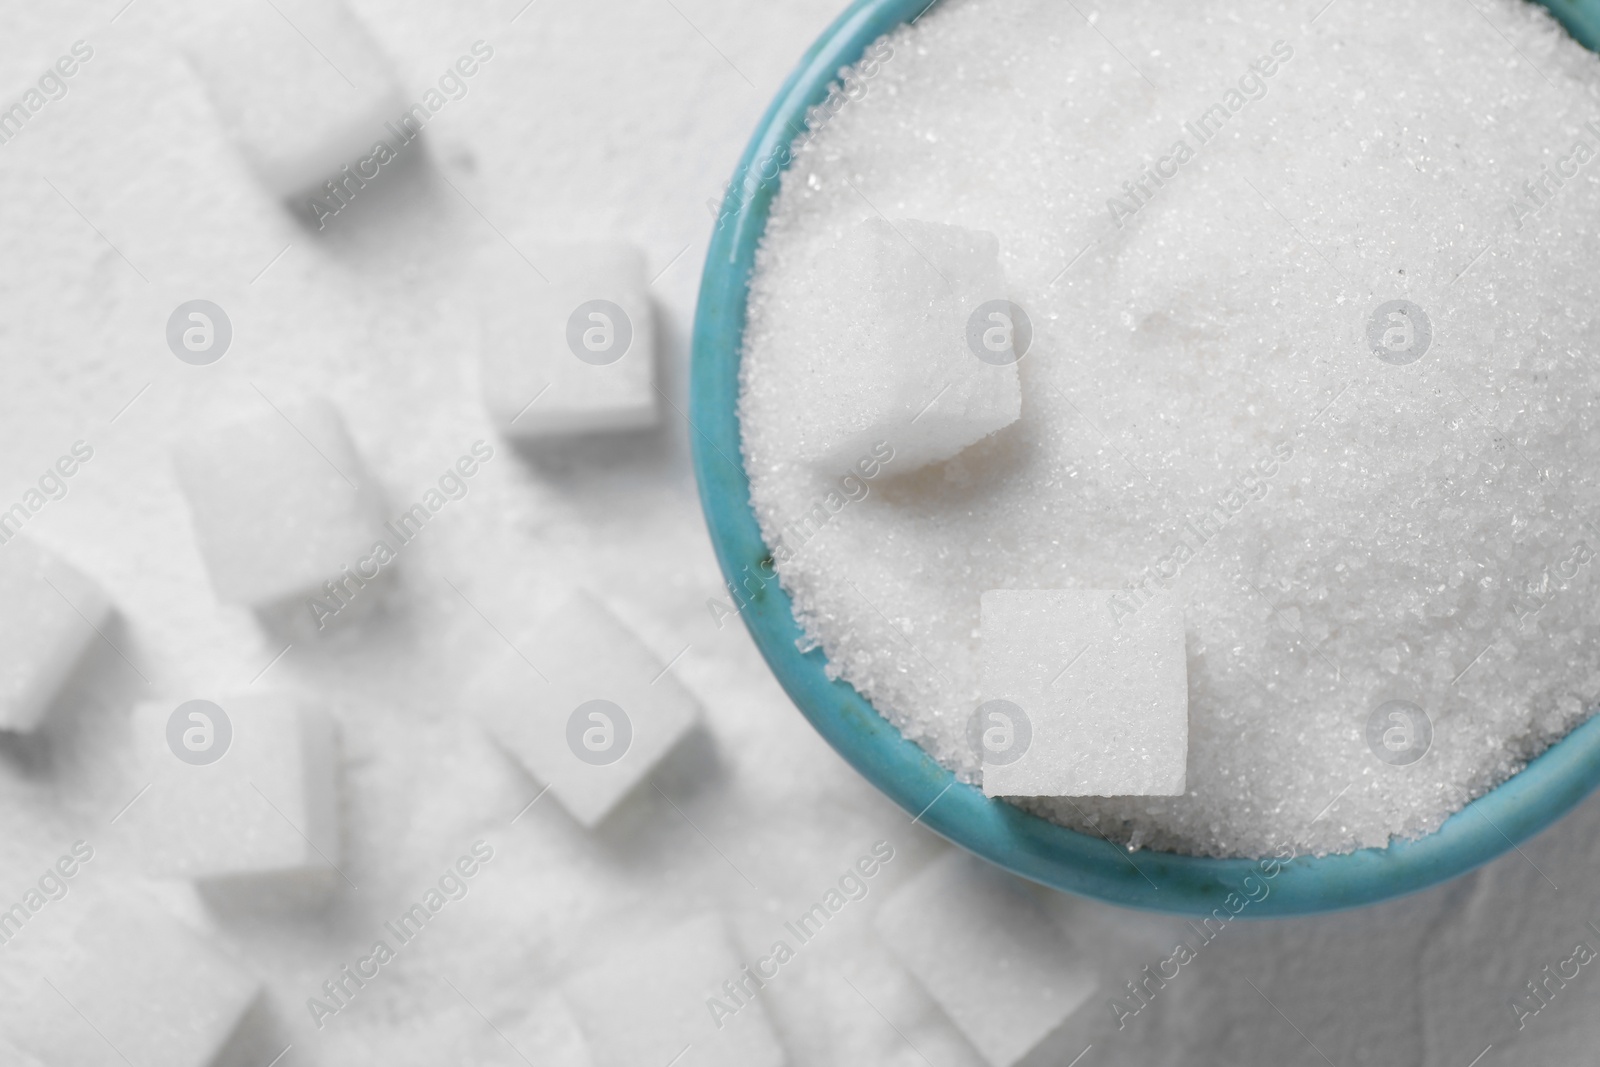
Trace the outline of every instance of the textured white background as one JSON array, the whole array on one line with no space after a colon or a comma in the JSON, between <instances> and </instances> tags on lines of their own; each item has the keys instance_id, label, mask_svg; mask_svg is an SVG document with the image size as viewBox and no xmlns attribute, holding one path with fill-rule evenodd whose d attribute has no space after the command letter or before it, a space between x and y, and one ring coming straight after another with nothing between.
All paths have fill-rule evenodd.
<instances>
[{"instance_id":1,"label":"textured white background","mask_svg":"<svg viewBox=\"0 0 1600 1067\"><path fill-rule=\"evenodd\" d=\"M977 1058L869 932L871 908L943 846L853 775L791 708L739 627L715 628L705 602L720 590L688 467L688 425L669 408L659 432L525 454L501 445L465 500L448 507L401 559L401 579L380 614L330 640L290 646L212 597L170 469L170 448L207 425L309 391L333 398L393 503L410 503L477 438L492 438L476 394L477 301L534 282L517 250L547 239L628 238L646 250L662 327L662 390L683 410L689 324L714 198L763 106L804 47L835 13L836 0L674 0L497 2L355 2L414 93L481 37L497 55L427 130L425 164L400 174L317 235L260 190L232 147L178 49L199 6L173 0L3 6L0 89L8 102L76 39L90 40L97 55L0 156L0 506L10 505L77 438L92 442L96 457L28 529L104 583L123 613L44 738L0 747L0 901L13 902L76 837L98 849L72 886L0 954L4 1003L99 897L169 909L218 937L270 983L294 1063L494 1064L586 1062L548 997L563 977L708 904L727 910L747 949L761 949L876 839L899 850L888 871L769 987L766 1004L795 1064L973 1064ZM1322 920L1234 926L1121 1034L1100 995L1070 1025L1059 1062L1105 1063L1396 1064L1481 1064L1578 1062L1594 1047L1599 980L1586 970L1517 1037L1509 1003L1524 981L1592 934L1600 805L1595 804L1482 874L1408 901ZM139 698L223 697L246 689L304 693L326 703L344 726L345 889L322 915L259 915L136 878L112 817L140 788L126 765L128 709ZM538 787L483 741L467 719L470 681L578 583L603 593L666 661L704 699L709 727L592 836L546 799L511 824ZM304 1001L477 837L498 850L471 890L321 1031L311 1029ZM1074 933L1110 992L1170 952L1180 924L1044 894L1051 915ZM233 350L209 369L180 365L164 347L163 322L174 305L201 295L224 305L235 323Z\"/></svg>"}]
</instances>

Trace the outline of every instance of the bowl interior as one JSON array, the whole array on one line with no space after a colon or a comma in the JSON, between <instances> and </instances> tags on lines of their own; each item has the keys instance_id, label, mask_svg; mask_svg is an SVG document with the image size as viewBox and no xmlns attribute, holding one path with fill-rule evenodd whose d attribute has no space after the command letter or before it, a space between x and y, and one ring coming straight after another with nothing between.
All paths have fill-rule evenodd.
<instances>
[{"instance_id":1,"label":"bowl interior","mask_svg":"<svg viewBox=\"0 0 1600 1067\"><path fill-rule=\"evenodd\" d=\"M750 271L794 138L805 129L805 112L823 100L841 68L857 61L872 41L930 8L930 0L856 0L808 51L763 117L739 163L708 252L694 326L690 408L696 476L715 551L747 627L780 683L818 731L850 764L918 821L965 848L1015 873L1052 887L1126 906L1192 916L1212 914L1258 918L1314 913L1363 905L1417 890L1467 872L1546 827L1600 784L1600 716L1585 723L1511 779L1472 803L1424 838L1346 854L1285 860L1219 859L1123 848L1035 817L961 782L900 733L848 683L828 679L822 651L799 652L801 634L751 509L738 420L739 371ZM1600 0L1549 0L1548 6L1583 45L1600 51Z\"/></svg>"}]
</instances>

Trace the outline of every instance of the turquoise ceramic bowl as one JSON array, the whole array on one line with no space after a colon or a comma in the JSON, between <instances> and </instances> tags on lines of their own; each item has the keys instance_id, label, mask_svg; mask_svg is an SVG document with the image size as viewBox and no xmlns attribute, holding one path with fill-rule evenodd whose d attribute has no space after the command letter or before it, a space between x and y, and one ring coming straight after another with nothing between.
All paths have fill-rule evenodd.
<instances>
[{"instance_id":1,"label":"turquoise ceramic bowl","mask_svg":"<svg viewBox=\"0 0 1600 1067\"><path fill-rule=\"evenodd\" d=\"M839 69L855 62L874 39L925 11L930 0L856 0L810 49L767 111L740 162L706 260L694 330L690 414L698 485L714 546L727 581L749 591L742 617L780 683L822 736L863 775L910 814L949 840L1021 876L1055 888L1125 906L1193 916L1224 908L1227 896L1268 885L1268 894L1238 912L1251 918L1299 915L1359 906L1418 890L1468 872L1547 827L1600 784L1600 716L1586 723L1507 782L1451 817L1438 831L1419 840L1323 858L1298 857L1265 882L1255 860L1205 858L1151 851L1128 852L1106 841L1057 826L963 784L889 724L852 686L826 677L822 651L798 652L799 631L787 595L770 576L770 557L750 505L737 413L738 379L750 270L793 138L804 128L805 111L823 100ZM1583 44L1600 51L1600 0L1550 0L1548 5Z\"/></svg>"}]
</instances>

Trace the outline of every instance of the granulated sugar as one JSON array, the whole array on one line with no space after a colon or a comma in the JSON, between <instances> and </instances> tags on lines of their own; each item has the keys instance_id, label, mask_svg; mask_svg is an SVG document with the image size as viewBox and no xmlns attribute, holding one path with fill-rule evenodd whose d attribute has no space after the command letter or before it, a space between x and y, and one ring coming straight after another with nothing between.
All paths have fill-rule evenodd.
<instances>
[{"instance_id":1,"label":"granulated sugar","mask_svg":"<svg viewBox=\"0 0 1600 1067\"><path fill-rule=\"evenodd\" d=\"M833 666L906 734L969 782L977 773L965 726L978 701L979 600L987 589L1126 589L1119 613L1176 596L1187 620L1190 737L1186 796L1024 801L1044 816L1134 845L1213 855L1260 855L1285 842L1324 853L1425 833L1579 723L1600 696L1600 615L1593 557L1600 540L1600 339L1593 288L1600 243L1600 65L1540 9L1519 0L1337 0L1319 13L1265 2L1120 5L1085 19L1072 4L971 0L944 4L887 40L894 53L798 153L776 201L752 285L741 410L753 501L802 624ZM907 472L888 462L866 493L803 539L793 528L848 473L798 461L829 366L884 358L834 328L841 273L830 250L864 219L952 224L997 235L1010 294L1032 320L1019 420L941 464ZM1402 730L1404 745L1369 743L1369 724Z\"/></svg>"}]
</instances>

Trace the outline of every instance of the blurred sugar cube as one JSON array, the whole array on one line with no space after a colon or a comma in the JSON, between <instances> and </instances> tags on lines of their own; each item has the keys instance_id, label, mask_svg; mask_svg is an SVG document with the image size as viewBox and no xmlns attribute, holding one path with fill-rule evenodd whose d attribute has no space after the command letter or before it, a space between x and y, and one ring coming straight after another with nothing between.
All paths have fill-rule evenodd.
<instances>
[{"instance_id":1,"label":"blurred sugar cube","mask_svg":"<svg viewBox=\"0 0 1600 1067\"><path fill-rule=\"evenodd\" d=\"M154 908L101 904L82 921L69 951L49 961L31 983L22 1003L6 1006L8 1038L46 1063L82 1067L220 1067L267 1061L274 1054L260 1045L264 1028L255 1021L265 1008L261 983L209 940Z\"/></svg>"},{"instance_id":2,"label":"blurred sugar cube","mask_svg":"<svg viewBox=\"0 0 1600 1067\"><path fill-rule=\"evenodd\" d=\"M987 796L1179 796L1185 791L1188 732L1188 707L1185 629L1181 609L1169 596L1137 606L1124 594L1109 590L998 590L981 596L981 690L986 703L979 709L979 731L1000 730L1002 755L984 741L983 789Z\"/></svg>"},{"instance_id":3,"label":"blurred sugar cube","mask_svg":"<svg viewBox=\"0 0 1600 1067\"><path fill-rule=\"evenodd\" d=\"M37 728L89 646L100 640L99 633L111 616L111 603L98 585L71 566L24 535L0 534L6 538L0 545L0 645L5 651L0 660L0 730L28 733Z\"/></svg>"},{"instance_id":4,"label":"blurred sugar cube","mask_svg":"<svg viewBox=\"0 0 1600 1067\"><path fill-rule=\"evenodd\" d=\"M336 607L355 595L377 572L364 577L356 571L380 540L389 541L381 517L381 495L371 480L336 408L321 398L298 403L284 403L187 441L177 449L174 456L180 484L191 510L197 541L220 600L265 609L302 596L331 599Z\"/></svg>"},{"instance_id":5,"label":"blurred sugar cube","mask_svg":"<svg viewBox=\"0 0 1600 1067\"><path fill-rule=\"evenodd\" d=\"M963 851L949 850L887 899L875 917L876 932L992 1067L1010 1067L1032 1051L1093 996L1097 983L1095 974L1061 930L1053 924L1017 878Z\"/></svg>"},{"instance_id":6,"label":"blurred sugar cube","mask_svg":"<svg viewBox=\"0 0 1600 1067\"><path fill-rule=\"evenodd\" d=\"M812 296L828 303L832 351L820 353L810 395L795 398L812 417L800 438L800 458L829 474L848 470L879 441L894 447L896 471L907 471L947 459L1020 418L1021 396L1016 361L1030 343L1031 328L1007 298L997 239L990 233L917 220L870 218L849 231L839 244L823 252L828 292Z\"/></svg>"},{"instance_id":7,"label":"blurred sugar cube","mask_svg":"<svg viewBox=\"0 0 1600 1067\"><path fill-rule=\"evenodd\" d=\"M781 1067L787 1059L770 1026L754 981L746 977L725 921L716 914L704 914L690 918L646 941L635 943L569 978L562 990L589 1045L595 1067L633 1067L638 1064L674 1064L678 1067Z\"/></svg>"},{"instance_id":8,"label":"blurred sugar cube","mask_svg":"<svg viewBox=\"0 0 1600 1067\"><path fill-rule=\"evenodd\" d=\"M365 27L342 0L240 0L213 14L188 51L190 61L203 81L220 120L270 193L282 198L323 191L327 183L349 180L342 169L370 156L379 140L394 146L406 143L387 127L400 127L409 107L394 80L391 65Z\"/></svg>"},{"instance_id":9,"label":"blurred sugar cube","mask_svg":"<svg viewBox=\"0 0 1600 1067\"><path fill-rule=\"evenodd\" d=\"M525 645L542 678L522 660L510 660L489 674L479 701L479 713L488 732L546 786L558 802L585 827L595 827L693 727L700 717L698 702L636 635L590 594L580 592L544 621Z\"/></svg>"},{"instance_id":10,"label":"blurred sugar cube","mask_svg":"<svg viewBox=\"0 0 1600 1067\"><path fill-rule=\"evenodd\" d=\"M322 895L340 881L336 868L340 851L338 780L339 747L336 724L326 712L285 696L252 694L214 702L203 700L142 703L135 709L133 721L139 777L150 786L121 819L135 839L142 867L151 876L189 879L243 895L274 889L302 897Z\"/></svg>"},{"instance_id":11,"label":"blurred sugar cube","mask_svg":"<svg viewBox=\"0 0 1600 1067\"><path fill-rule=\"evenodd\" d=\"M537 252L537 265L549 282L531 276L514 292L503 287L484 310L480 373L485 402L499 431L514 439L536 439L559 435L633 430L657 425L659 414L655 384L655 325L644 273L644 259L636 248L613 244L549 246Z\"/></svg>"}]
</instances>

